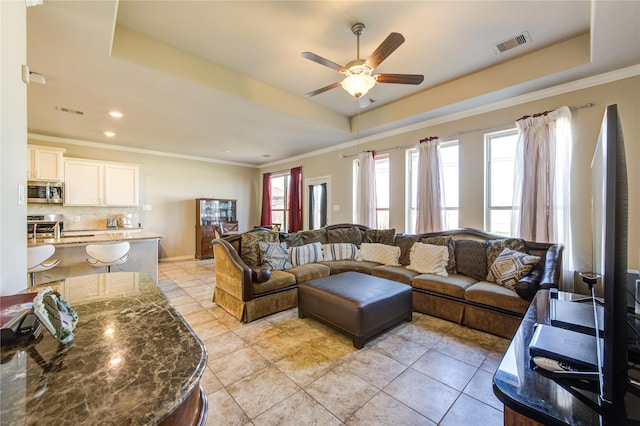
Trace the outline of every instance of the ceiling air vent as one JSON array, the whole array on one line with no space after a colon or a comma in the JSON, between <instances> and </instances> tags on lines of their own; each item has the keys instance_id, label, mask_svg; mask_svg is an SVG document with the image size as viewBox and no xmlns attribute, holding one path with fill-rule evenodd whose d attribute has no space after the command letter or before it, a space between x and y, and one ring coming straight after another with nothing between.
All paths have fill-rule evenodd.
<instances>
[{"instance_id":1,"label":"ceiling air vent","mask_svg":"<svg viewBox=\"0 0 640 426\"><path fill-rule=\"evenodd\" d=\"M80 111L65 107L57 106L56 105L56 110L67 113L77 115L83 116L84 114L84 112Z\"/></svg>"},{"instance_id":2,"label":"ceiling air vent","mask_svg":"<svg viewBox=\"0 0 640 426\"><path fill-rule=\"evenodd\" d=\"M506 51L516 47L532 41L529 33L525 31L515 36L498 43L493 47L494 53L499 54L497 53L502 53Z\"/></svg>"}]
</instances>

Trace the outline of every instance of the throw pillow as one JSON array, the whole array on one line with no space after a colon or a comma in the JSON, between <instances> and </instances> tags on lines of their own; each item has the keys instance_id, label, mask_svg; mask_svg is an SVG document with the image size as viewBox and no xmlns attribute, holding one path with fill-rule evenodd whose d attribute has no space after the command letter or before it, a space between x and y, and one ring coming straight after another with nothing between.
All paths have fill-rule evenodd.
<instances>
[{"instance_id":1,"label":"throw pillow","mask_svg":"<svg viewBox=\"0 0 640 426\"><path fill-rule=\"evenodd\" d=\"M358 227L352 227L346 228L331 229L327 231L328 243L349 243L354 244L359 247L362 242L362 233Z\"/></svg>"},{"instance_id":2,"label":"throw pillow","mask_svg":"<svg viewBox=\"0 0 640 426\"><path fill-rule=\"evenodd\" d=\"M504 249L489 269L487 280L497 283L509 289L515 290L518 280L527 275L532 268L534 264L540 261L540 257L508 249Z\"/></svg>"},{"instance_id":3,"label":"throw pillow","mask_svg":"<svg viewBox=\"0 0 640 426\"><path fill-rule=\"evenodd\" d=\"M360 256L362 260L375 262L391 266L398 266L400 265L398 261L400 254L400 248L396 246L391 246L379 243L362 243L360 250Z\"/></svg>"},{"instance_id":4,"label":"throw pillow","mask_svg":"<svg viewBox=\"0 0 640 426\"><path fill-rule=\"evenodd\" d=\"M449 255L447 246L426 244L417 242L411 247L410 258L410 263L407 268L420 273L427 273L434 274L446 277L448 274L446 268Z\"/></svg>"},{"instance_id":5,"label":"throw pillow","mask_svg":"<svg viewBox=\"0 0 640 426\"><path fill-rule=\"evenodd\" d=\"M393 245L394 241L394 237L396 232L395 229L369 229L365 231L364 236L362 242L367 243L380 243L389 245Z\"/></svg>"},{"instance_id":6,"label":"throw pillow","mask_svg":"<svg viewBox=\"0 0 640 426\"><path fill-rule=\"evenodd\" d=\"M504 239L488 240L484 242L486 250L487 258L487 268L489 269L496 259L502 252L505 249L509 249L520 252L526 252L525 243L523 239L511 238Z\"/></svg>"},{"instance_id":7,"label":"throw pillow","mask_svg":"<svg viewBox=\"0 0 640 426\"><path fill-rule=\"evenodd\" d=\"M289 270L292 266L288 258L286 243L264 242L260 240L259 245L262 254L263 262L263 266L267 266L274 270Z\"/></svg>"},{"instance_id":8,"label":"throw pillow","mask_svg":"<svg viewBox=\"0 0 640 426\"><path fill-rule=\"evenodd\" d=\"M267 242L279 242L279 235L277 232L267 231L258 231L256 232L246 232L241 235L241 259L250 267L257 267L262 265L262 254L258 244L260 241Z\"/></svg>"},{"instance_id":9,"label":"throw pillow","mask_svg":"<svg viewBox=\"0 0 640 426\"><path fill-rule=\"evenodd\" d=\"M397 234L394 239L394 245L400 248L401 252L399 259L399 263L404 266L409 265L410 261L410 252L411 248L415 242L419 240L419 236L410 234L405 235L403 234Z\"/></svg>"},{"instance_id":10,"label":"throw pillow","mask_svg":"<svg viewBox=\"0 0 640 426\"><path fill-rule=\"evenodd\" d=\"M355 259L358 251L357 245L349 243L334 243L332 244L326 244L322 246L323 257L325 261L340 260L348 260Z\"/></svg>"},{"instance_id":11,"label":"throw pillow","mask_svg":"<svg viewBox=\"0 0 640 426\"><path fill-rule=\"evenodd\" d=\"M456 240L455 248L456 268L458 274L462 274L480 281L485 280L488 272L485 247L482 242L476 240L464 239Z\"/></svg>"},{"instance_id":12,"label":"throw pillow","mask_svg":"<svg viewBox=\"0 0 640 426\"><path fill-rule=\"evenodd\" d=\"M289 259L292 266L299 266L310 263L318 262L323 260L322 248L322 244L318 242L307 244L302 246L294 247L290 247L288 250Z\"/></svg>"},{"instance_id":13,"label":"throw pillow","mask_svg":"<svg viewBox=\"0 0 640 426\"><path fill-rule=\"evenodd\" d=\"M434 237L425 237L421 239L421 243L441 246L445 246L448 251L448 261L446 267L447 272L455 275L456 271L455 244L452 236L436 236Z\"/></svg>"}]
</instances>

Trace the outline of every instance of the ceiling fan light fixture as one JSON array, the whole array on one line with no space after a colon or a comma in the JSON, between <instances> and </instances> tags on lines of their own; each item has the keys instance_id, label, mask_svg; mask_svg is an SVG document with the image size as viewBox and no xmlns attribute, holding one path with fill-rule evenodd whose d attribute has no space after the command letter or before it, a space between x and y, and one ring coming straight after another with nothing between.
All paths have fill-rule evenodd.
<instances>
[{"instance_id":1,"label":"ceiling fan light fixture","mask_svg":"<svg viewBox=\"0 0 640 426\"><path fill-rule=\"evenodd\" d=\"M359 98L364 95L374 86L376 81L375 78L368 74L363 73L361 74L355 74L347 76L341 83L342 87L351 95L357 98Z\"/></svg>"}]
</instances>

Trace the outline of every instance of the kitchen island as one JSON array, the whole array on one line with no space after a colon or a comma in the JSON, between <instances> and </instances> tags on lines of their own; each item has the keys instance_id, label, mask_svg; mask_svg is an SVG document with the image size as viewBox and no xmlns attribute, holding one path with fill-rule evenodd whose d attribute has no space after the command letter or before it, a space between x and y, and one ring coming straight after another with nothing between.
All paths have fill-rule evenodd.
<instances>
[{"instance_id":1,"label":"kitchen island","mask_svg":"<svg viewBox=\"0 0 640 426\"><path fill-rule=\"evenodd\" d=\"M206 396L198 385L207 363L206 348L147 275L123 272L69 278L51 286L61 294L79 315L74 341L62 346L45 330L36 341L3 347L0 368L1 425L41 424L134 425L150 424L175 425L205 424L207 408Z\"/></svg>"},{"instance_id":2,"label":"kitchen island","mask_svg":"<svg viewBox=\"0 0 640 426\"><path fill-rule=\"evenodd\" d=\"M63 235L59 238L45 238L29 239L28 243L29 247L38 245L51 244L55 245L56 251L53 257L60 259L60 263L54 268L36 274L36 285L75 276L102 273L106 272L106 268L96 268L88 264L85 248L88 244L103 244L127 241L131 244L130 254L126 263L112 267L112 272L139 272L148 274L152 281L157 284L158 276L157 268L158 260L158 245L161 235L147 231L131 231L100 233Z\"/></svg>"}]
</instances>

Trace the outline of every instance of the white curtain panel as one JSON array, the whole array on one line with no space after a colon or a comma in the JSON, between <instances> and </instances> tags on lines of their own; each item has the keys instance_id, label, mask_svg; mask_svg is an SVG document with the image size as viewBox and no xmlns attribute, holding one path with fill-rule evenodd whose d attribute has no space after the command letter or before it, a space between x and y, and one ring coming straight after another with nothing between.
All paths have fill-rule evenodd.
<instances>
[{"instance_id":1,"label":"white curtain panel","mask_svg":"<svg viewBox=\"0 0 640 426\"><path fill-rule=\"evenodd\" d=\"M370 151L360 153L358 157L357 187L356 196L356 215L359 224L375 228L377 227L376 203L375 164L374 153Z\"/></svg>"},{"instance_id":2,"label":"white curtain panel","mask_svg":"<svg viewBox=\"0 0 640 426\"><path fill-rule=\"evenodd\" d=\"M543 116L524 119L516 122L519 133L516 151L514 192L512 224L512 235L531 241L561 243L565 245L563 260L563 289L569 291L573 289L575 267L586 263L575 258L571 229L570 175L573 144L571 129L571 113L568 107L564 106Z\"/></svg>"},{"instance_id":3,"label":"white curtain panel","mask_svg":"<svg viewBox=\"0 0 640 426\"><path fill-rule=\"evenodd\" d=\"M434 232L443 230L443 196L442 173L440 150L440 139L434 139L419 143L417 147L418 153L418 171L417 194L416 219L416 233Z\"/></svg>"}]
</instances>

